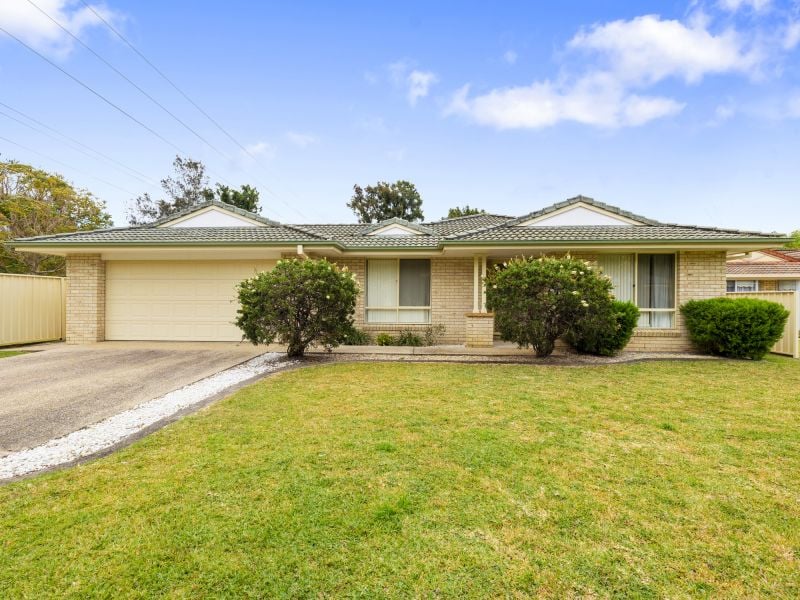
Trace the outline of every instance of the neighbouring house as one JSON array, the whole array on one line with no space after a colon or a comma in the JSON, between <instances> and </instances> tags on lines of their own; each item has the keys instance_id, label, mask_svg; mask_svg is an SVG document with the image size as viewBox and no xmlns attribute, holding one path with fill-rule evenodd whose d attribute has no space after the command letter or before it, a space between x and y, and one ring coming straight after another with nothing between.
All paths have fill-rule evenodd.
<instances>
[{"instance_id":1,"label":"neighbouring house","mask_svg":"<svg viewBox=\"0 0 800 600\"><path fill-rule=\"evenodd\" d=\"M727 292L754 292L797 291L798 312L800 316L800 250L776 249L764 249L759 251L730 255L727 264Z\"/></svg>"},{"instance_id":2,"label":"neighbouring house","mask_svg":"<svg viewBox=\"0 0 800 600\"><path fill-rule=\"evenodd\" d=\"M355 317L358 326L371 332L395 332L402 329L421 330L432 324L445 325L444 343L488 346L493 343L494 322L486 307L482 278L493 263L521 255L562 255L567 253L595 264L613 279L616 297L637 303L642 316L629 348L634 350L679 351L690 347L678 307L687 300L720 296L726 293L726 260L728 255L779 247L788 240L781 235L662 223L580 196L519 217L483 214L417 224L394 218L377 224L318 224L284 225L218 202L207 202L149 225L20 239L10 243L16 250L67 256L67 342L87 343L105 340L184 340L211 341L240 340L240 332L232 323L236 312L235 283L275 264L282 257L324 257L352 270L362 288Z\"/></svg>"}]
</instances>

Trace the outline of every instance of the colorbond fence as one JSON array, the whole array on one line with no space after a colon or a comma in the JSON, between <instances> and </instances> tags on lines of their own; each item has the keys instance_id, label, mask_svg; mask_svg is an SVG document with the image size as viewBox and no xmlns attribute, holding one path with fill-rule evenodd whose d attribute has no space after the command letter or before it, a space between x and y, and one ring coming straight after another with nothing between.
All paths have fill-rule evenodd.
<instances>
[{"instance_id":1,"label":"colorbond fence","mask_svg":"<svg viewBox=\"0 0 800 600\"><path fill-rule=\"evenodd\" d=\"M5 346L57 340L63 339L65 334L65 312L66 282L65 278L26 275L0 274L0 347Z\"/></svg>"},{"instance_id":2,"label":"colorbond fence","mask_svg":"<svg viewBox=\"0 0 800 600\"><path fill-rule=\"evenodd\" d=\"M798 342L798 311L799 301L797 296L800 292L794 291L765 291L763 292L730 292L726 295L730 297L744 297L761 299L775 302L780 304L790 311L790 315L787 321L782 338L776 343L772 350L772 353L788 355L796 358L800 358L800 345Z\"/></svg>"}]
</instances>

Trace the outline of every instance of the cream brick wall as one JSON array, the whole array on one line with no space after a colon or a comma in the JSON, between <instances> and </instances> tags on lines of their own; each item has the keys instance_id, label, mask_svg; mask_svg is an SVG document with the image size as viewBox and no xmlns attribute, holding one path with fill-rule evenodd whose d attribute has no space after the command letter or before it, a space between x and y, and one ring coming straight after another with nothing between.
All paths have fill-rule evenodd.
<instances>
[{"instance_id":1,"label":"cream brick wall","mask_svg":"<svg viewBox=\"0 0 800 600\"><path fill-rule=\"evenodd\" d=\"M101 341L105 340L105 264L99 255L73 255L66 258L67 285L66 304L66 343L71 344L81 344Z\"/></svg>"},{"instance_id":2,"label":"cream brick wall","mask_svg":"<svg viewBox=\"0 0 800 600\"><path fill-rule=\"evenodd\" d=\"M445 332L441 339L442 344L464 344L466 335L464 314L473 310L473 258L446 259L434 257L431 261L431 325L445 325ZM333 261L341 267L346 267L355 274L361 291L357 302L355 318L356 326L369 332L374 335L383 332L394 334L404 329L421 332L426 329L428 325L400 324L366 324L365 320L366 258L338 258Z\"/></svg>"},{"instance_id":3,"label":"cream brick wall","mask_svg":"<svg viewBox=\"0 0 800 600\"><path fill-rule=\"evenodd\" d=\"M494 315L485 313L468 313L465 317L465 345L468 347L492 347L494 342Z\"/></svg>"}]
</instances>

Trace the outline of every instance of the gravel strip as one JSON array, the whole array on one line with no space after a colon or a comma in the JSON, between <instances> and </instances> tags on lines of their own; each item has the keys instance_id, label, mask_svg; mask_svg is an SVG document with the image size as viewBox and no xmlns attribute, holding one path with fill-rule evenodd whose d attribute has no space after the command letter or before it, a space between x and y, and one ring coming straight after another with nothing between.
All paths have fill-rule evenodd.
<instances>
[{"instance_id":1,"label":"gravel strip","mask_svg":"<svg viewBox=\"0 0 800 600\"><path fill-rule=\"evenodd\" d=\"M109 448L153 424L200 403L232 386L257 376L263 375L295 365L300 361L281 360L285 355L278 353L267 353L171 392L62 437L54 439L40 446L11 453L0 459L0 480L14 478L41 470L69 463Z\"/></svg>"}]
</instances>

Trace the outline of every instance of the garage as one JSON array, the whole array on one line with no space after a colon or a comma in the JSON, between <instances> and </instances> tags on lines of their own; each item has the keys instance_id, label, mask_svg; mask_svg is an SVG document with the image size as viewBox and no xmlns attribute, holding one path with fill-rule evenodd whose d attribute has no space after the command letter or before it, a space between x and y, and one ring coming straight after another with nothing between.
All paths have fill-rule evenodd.
<instances>
[{"instance_id":1,"label":"garage","mask_svg":"<svg viewBox=\"0 0 800 600\"><path fill-rule=\"evenodd\" d=\"M275 260L249 261L110 261L106 262L106 340L212 341L241 341L241 331L233 324L238 306L236 300L236 284L260 271L269 270L275 265Z\"/></svg>"}]
</instances>

